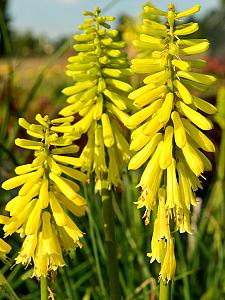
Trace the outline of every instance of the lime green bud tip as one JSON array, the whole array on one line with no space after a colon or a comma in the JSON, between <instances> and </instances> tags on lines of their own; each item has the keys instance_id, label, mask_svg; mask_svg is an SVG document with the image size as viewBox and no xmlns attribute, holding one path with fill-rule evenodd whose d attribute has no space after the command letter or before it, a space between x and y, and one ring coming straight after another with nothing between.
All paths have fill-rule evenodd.
<instances>
[{"instance_id":1,"label":"lime green bud tip","mask_svg":"<svg viewBox=\"0 0 225 300\"><path fill-rule=\"evenodd\" d=\"M168 8L169 11L175 11L175 7L173 3L171 2L170 1Z\"/></svg>"},{"instance_id":2,"label":"lime green bud tip","mask_svg":"<svg viewBox=\"0 0 225 300\"><path fill-rule=\"evenodd\" d=\"M98 15L102 12L101 11L100 7L96 6L98 7L94 8L94 12L97 16Z\"/></svg>"}]
</instances>

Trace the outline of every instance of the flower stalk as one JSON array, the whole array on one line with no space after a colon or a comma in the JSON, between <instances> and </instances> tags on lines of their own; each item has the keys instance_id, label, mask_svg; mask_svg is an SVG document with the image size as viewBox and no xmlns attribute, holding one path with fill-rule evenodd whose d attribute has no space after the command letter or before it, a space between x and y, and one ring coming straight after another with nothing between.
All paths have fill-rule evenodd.
<instances>
[{"instance_id":1,"label":"flower stalk","mask_svg":"<svg viewBox=\"0 0 225 300\"><path fill-rule=\"evenodd\" d=\"M116 299L121 299L120 285L119 280L119 272L117 254L117 249L115 235L115 228L114 213L111 213L114 211L112 203L112 196L111 191L109 191L107 187L109 182L103 180L102 185L101 196L102 200L103 222L104 233L106 249L107 257L107 263L108 269L110 298L111 300Z\"/></svg>"},{"instance_id":2,"label":"flower stalk","mask_svg":"<svg viewBox=\"0 0 225 300\"><path fill-rule=\"evenodd\" d=\"M160 284L160 289L159 296L160 294L159 299L160 300L170 300L171 296L170 298L171 283L170 282L166 284L161 279Z\"/></svg>"},{"instance_id":3,"label":"flower stalk","mask_svg":"<svg viewBox=\"0 0 225 300\"><path fill-rule=\"evenodd\" d=\"M42 276L41 275L40 282L40 286L41 296L41 300L48 300L48 291L47 278Z\"/></svg>"}]
</instances>

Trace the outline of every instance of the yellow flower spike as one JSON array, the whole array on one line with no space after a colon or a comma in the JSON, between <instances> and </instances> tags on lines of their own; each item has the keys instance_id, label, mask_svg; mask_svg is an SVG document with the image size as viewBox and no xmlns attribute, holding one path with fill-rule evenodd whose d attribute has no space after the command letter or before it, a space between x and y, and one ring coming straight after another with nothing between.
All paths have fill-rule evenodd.
<instances>
[{"instance_id":1,"label":"yellow flower spike","mask_svg":"<svg viewBox=\"0 0 225 300\"><path fill-rule=\"evenodd\" d=\"M122 139L116 137L112 127L113 120L118 119L125 127L129 116L127 112L131 107L130 101L127 98L127 93L131 92L132 88L128 81L128 77L131 73L129 66L127 57L123 50L125 43L117 40L118 31L110 29L108 22L112 22L115 18L111 16L101 17L101 10L98 8L92 12L88 12L83 15L92 17L84 19L84 23L78 27L84 32L74 35L76 55L69 58L67 68L66 74L74 79L75 84L62 90L63 92L68 97L67 102L70 104L59 112L64 116L72 116L78 113L81 117L74 127L74 132L68 133L68 137L75 139L74 134L80 138L82 134L87 133L88 140L80 155L81 169L86 171L95 173L96 177L96 183L102 180L101 175L108 179L109 188L113 185L118 185L109 181L111 169L113 164L106 156L107 149L114 147L114 151L121 161L118 168L120 178L122 175L122 171L128 156L129 150ZM97 146L101 129L103 133L103 144ZM122 148L127 149L124 154ZM119 131L122 131L122 127L119 127ZM118 184L121 180L117 180Z\"/></svg>"},{"instance_id":2,"label":"yellow flower spike","mask_svg":"<svg viewBox=\"0 0 225 300\"><path fill-rule=\"evenodd\" d=\"M63 243L67 239L69 245L69 249L74 249L81 244L79 240L83 235L67 215L67 209L78 218L85 214L85 207L86 203L85 199L77 194L79 190L79 185L71 179L78 181L83 181L87 180L87 175L73 168L82 166L79 158L70 156L79 150L78 146L72 144L72 138L68 136L68 128L76 128L70 122L75 121L73 116L58 118L50 120L48 116L42 117L39 113L36 117L38 124L30 124L24 119L20 119L19 122L29 135L33 138L34 132L38 135L34 137L41 139L41 142L24 139L17 139L17 144L25 149L30 149L34 150L33 162L15 168L16 176L3 182L2 187L7 190L21 187L17 196L10 200L7 204L5 209L9 212L9 217L0 217L0 223L4 224L3 230L7 236L17 232L24 241L16 259L16 264L21 263L26 266L32 262L34 266L34 275L37 277L49 275L51 271L56 271L58 267L61 267L65 265L62 254L62 249L68 250ZM76 238L70 240L68 234L64 231L65 237L63 240L60 236L64 227L66 227L69 222L68 231L75 229ZM9 248L1 250L1 239L0 242L0 258L3 251L5 255Z\"/></svg>"},{"instance_id":3,"label":"yellow flower spike","mask_svg":"<svg viewBox=\"0 0 225 300\"><path fill-rule=\"evenodd\" d=\"M160 277L166 283L174 277L176 263L174 253L174 244L172 235L166 227L162 220L164 215L168 216L168 223L175 223L175 229L181 233L185 232L192 233L190 225L190 216L191 206L196 204L196 197L194 192L201 188L200 175L203 179L203 172L211 169L211 164L207 157L200 151L215 152L213 144L201 130L211 130L213 126L212 122L202 113L211 114L216 113L216 108L205 100L193 95L197 91L204 92L216 81L212 75L197 73L196 69L207 66L207 62L202 59L190 59L191 55L199 54L208 50L210 42L206 39L197 39L189 38L189 35L195 33L199 28L198 24L193 22L178 25L181 18L190 16L200 11L200 6L196 5L182 12L176 12L175 6L171 2L166 13L147 5L144 10L143 21L140 27L139 39L133 42L139 52L131 62L133 72L139 74L145 74L143 81L144 85L131 92L129 96L138 110L127 120L127 126L132 129L130 149L135 152L130 161L129 169L136 169L147 163L138 185L142 188L141 195L136 203L138 208L145 207L145 224L149 223L151 210L158 211L157 216L153 216L154 227L151 245L152 253L147 255L152 258L151 262L155 260L162 263ZM159 21L152 21L151 11L153 15L163 16ZM161 201L163 193L165 199Z\"/></svg>"}]
</instances>

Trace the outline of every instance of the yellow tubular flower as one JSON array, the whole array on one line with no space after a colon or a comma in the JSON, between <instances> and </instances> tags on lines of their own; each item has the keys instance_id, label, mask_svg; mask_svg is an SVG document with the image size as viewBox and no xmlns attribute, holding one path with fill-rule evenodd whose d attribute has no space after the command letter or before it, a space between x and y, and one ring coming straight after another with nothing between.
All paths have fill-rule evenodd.
<instances>
[{"instance_id":1,"label":"yellow tubular flower","mask_svg":"<svg viewBox=\"0 0 225 300\"><path fill-rule=\"evenodd\" d=\"M172 279L175 273L176 262L174 252L174 243L170 227L170 220L175 223L176 231L191 233L190 222L190 214L191 206L196 204L195 190L202 187L198 177L202 176L203 172L211 170L211 163L201 151L214 152L216 147L202 131L213 129L212 122L202 113L211 114L216 113L216 108L211 104L193 94L193 90L204 91L216 80L213 76L194 72L193 69L201 68L207 64L204 60L187 58L193 54L199 54L208 50L209 42L205 39L188 39L188 35L198 31L198 23L191 23L179 25L180 18L190 16L200 11L200 6L196 5L182 12L176 12L174 5L170 3L167 13L148 5L144 7L143 22L141 26L139 40L133 42L142 53L132 60L132 68L134 73L147 74L143 81L145 85L131 92L129 96L139 110L132 115L127 121L128 127L132 129L130 149L137 152L130 161L129 168L134 170L146 163L145 169L141 177L139 185L142 189L141 195L137 202L138 208L145 207L145 223L149 225L149 220L152 210L157 211L157 215L154 221L154 227L151 245L152 253L147 255L151 257L151 262L156 259L161 265L160 277L166 282ZM167 17L164 25L150 19L154 16L162 16L162 21Z\"/></svg>"},{"instance_id":2,"label":"yellow tubular flower","mask_svg":"<svg viewBox=\"0 0 225 300\"><path fill-rule=\"evenodd\" d=\"M4 240L0 238L0 260L5 261L6 261L6 256L11 250L11 246L4 241Z\"/></svg>"},{"instance_id":3,"label":"yellow tubular flower","mask_svg":"<svg viewBox=\"0 0 225 300\"><path fill-rule=\"evenodd\" d=\"M2 183L2 188L8 190L18 187L20 188L17 196L10 200L4 209L9 212L9 217L0 216L0 223L4 224L3 229L6 237L16 232L24 239L21 249L16 259L16 264L21 263L25 266L32 262L34 266L34 276L39 277L43 276L46 277L52 271L56 271L58 267L61 267L65 265L63 257L64 252L81 246L79 239L83 238L83 234L68 215L67 210L76 216L80 217L84 215L86 202L77 192L79 191L79 185L73 180L83 182L87 180L87 175L73 168L80 165L79 158L70 157L71 153L77 152L80 148L72 144L72 140L67 134L69 128L73 127L70 122L74 120L72 116L50 120L48 116L42 117L39 113L36 117L37 124L30 124L23 118L19 119L19 124L26 129L26 132L33 137L41 139L41 142L27 139L16 139L15 143L23 148L34 150L34 158L32 163L16 167L15 172L18 175ZM4 255L9 252L10 248L5 242L0 239L0 256Z\"/></svg>"},{"instance_id":4,"label":"yellow tubular flower","mask_svg":"<svg viewBox=\"0 0 225 300\"><path fill-rule=\"evenodd\" d=\"M109 189L113 184L116 188L121 182L122 170L130 158L129 145L123 135L123 125L128 126L127 121L129 117L127 113L131 106L131 102L126 95L133 89L128 82L128 77L131 73L128 62L127 56L123 50L125 43L117 39L118 31L110 29L109 21L113 21L114 17L100 15L101 10L97 7L93 12L84 12L84 15L89 17L85 22L78 27L84 32L74 36L75 42L74 48L77 54L69 58L66 73L68 76L72 77L75 82L74 86L66 87L62 92L68 97L67 102L70 104L61 110L60 114L65 117L69 117L78 114L82 117L75 125L58 128L58 130L66 130L68 138L77 139L83 134L87 133L88 140L86 145L80 155L81 169L90 173L94 171L97 187L103 178L108 180ZM156 111L160 103L155 104L146 111L147 117ZM38 144L34 144L33 147L42 147ZM55 158L56 162L61 161Z\"/></svg>"}]
</instances>

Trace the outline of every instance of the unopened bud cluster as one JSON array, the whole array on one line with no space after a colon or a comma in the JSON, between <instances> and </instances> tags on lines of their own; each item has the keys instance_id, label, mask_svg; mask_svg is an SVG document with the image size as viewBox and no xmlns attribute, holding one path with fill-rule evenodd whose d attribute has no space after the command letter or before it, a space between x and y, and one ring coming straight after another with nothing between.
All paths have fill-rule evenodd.
<instances>
[{"instance_id":1,"label":"unopened bud cluster","mask_svg":"<svg viewBox=\"0 0 225 300\"><path fill-rule=\"evenodd\" d=\"M107 179L109 187L112 185L117 186L121 181L122 170L129 159L129 145L122 132L122 128L120 124L126 124L128 117L125 111L129 108L130 102L127 98L127 93L131 91L132 87L127 83L127 78L130 73L128 66L127 55L123 52L124 42L115 40L118 34L118 30L111 30L108 22L114 20L114 17L108 16L100 16L100 9L96 8L93 12L84 12L84 15L90 17L85 19L85 23L78 27L85 32L74 36L76 43L74 47L78 55L68 58L69 63L66 74L74 79L76 83L72 86L65 88L62 92L68 96L67 101L69 105L61 110L60 114L66 117L78 114L81 118L76 124L75 131L71 132L72 138L77 139L83 134L87 133L88 141L80 156L82 163L82 170L95 173L96 177L96 188L101 190L101 179Z\"/></svg>"}]
</instances>

